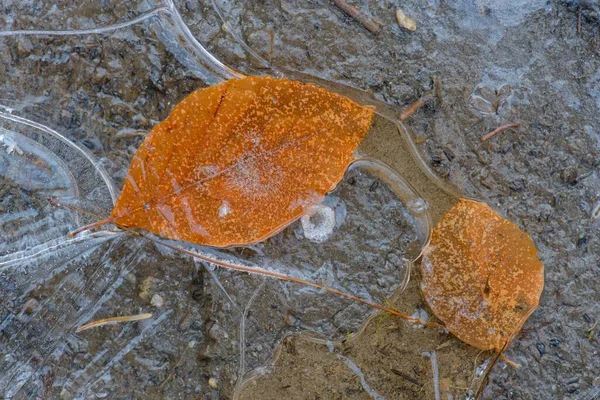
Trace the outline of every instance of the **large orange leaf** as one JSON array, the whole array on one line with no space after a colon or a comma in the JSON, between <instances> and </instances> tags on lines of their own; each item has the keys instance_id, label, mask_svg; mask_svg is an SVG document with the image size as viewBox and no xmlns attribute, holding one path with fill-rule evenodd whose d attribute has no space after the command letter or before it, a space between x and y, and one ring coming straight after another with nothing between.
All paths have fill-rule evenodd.
<instances>
[{"instance_id":1,"label":"large orange leaf","mask_svg":"<svg viewBox=\"0 0 600 400\"><path fill-rule=\"evenodd\" d=\"M127 227L137 227L168 238L217 247L249 244L266 239L302 215L307 208L319 202L342 178L348 165L353 161L355 150L369 129L374 113L374 109L361 106L346 98L315 86L288 80L265 77L248 77L232 80L194 92L175 107L167 119L153 129L135 154L121 194L108 222Z\"/></svg>"},{"instance_id":2,"label":"large orange leaf","mask_svg":"<svg viewBox=\"0 0 600 400\"><path fill-rule=\"evenodd\" d=\"M426 300L436 316L446 324L447 328L461 340L479 349L493 349L501 351L520 329L527 318L538 305L544 282L544 268L537 256L537 251L530 237L515 224L501 217L486 204L468 200L461 200L442 217L433 230L430 244L425 248L422 263L421 289Z\"/></svg>"}]
</instances>

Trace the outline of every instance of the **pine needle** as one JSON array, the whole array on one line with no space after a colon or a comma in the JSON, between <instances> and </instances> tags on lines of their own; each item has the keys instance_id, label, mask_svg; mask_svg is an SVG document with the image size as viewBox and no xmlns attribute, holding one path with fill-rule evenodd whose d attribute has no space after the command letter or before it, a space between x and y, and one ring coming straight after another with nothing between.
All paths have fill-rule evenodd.
<instances>
[{"instance_id":1,"label":"pine needle","mask_svg":"<svg viewBox=\"0 0 600 400\"><path fill-rule=\"evenodd\" d=\"M113 323L127 322L143 320L151 318L154 316L150 313L146 313L144 314L132 315L126 316L112 317L98 320L85 324L78 328L75 332L78 333L85 330L92 328L101 326Z\"/></svg>"}]
</instances>

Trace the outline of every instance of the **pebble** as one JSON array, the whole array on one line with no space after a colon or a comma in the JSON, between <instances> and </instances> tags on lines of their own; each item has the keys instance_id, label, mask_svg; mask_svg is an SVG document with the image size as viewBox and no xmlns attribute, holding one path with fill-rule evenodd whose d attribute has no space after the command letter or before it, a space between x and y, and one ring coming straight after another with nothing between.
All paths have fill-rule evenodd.
<instances>
[{"instance_id":1,"label":"pebble","mask_svg":"<svg viewBox=\"0 0 600 400\"><path fill-rule=\"evenodd\" d=\"M415 31L417 28L416 21L404 13L403 9L397 8L395 14L397 23L401 26L410 31Z\"/></svg>"},{"instance_id":2,"label":"pebble","mask_svg":"<svg viewBox=\"0 0 600 400\"><path fill-rule=\"evenodd\" d=\"M180 321L178 327L180 331L184 331L188 329L191 325L192 320L191 315L191 313L186 313Z\"/></svg>"},{"instance_id":3,"label":"pebble","mask_svg":"<svg viewBox=\"0 0 600 400\"><path fill-rule=\"evenodd\" d=\"M95 73L92 78L92 82L95 84L98 84L103 82L107 75L107 72L105 68L100 67L96 68Z\"/></svg>"},{"instance_id":4,"label":"pebble","mask_svg":"<svg viewBox=\"0 0 600 400\"><path fill-rule=\"evenodd\" d=\"M209 330L208 332L208 336L218 342L223 339L228 339L228 334L221 328L219 324L215 323Z\"/></svg>"},{"instance_id":5,"label":"pebble","mask_svg":"<svg viewBox=\"0 0 600 400\"><path fill-rule=\"evenodd\" d=\"M151 299L151 305L157 308L161 308L164 306L165 302L164 298L161 296L157 294L154 294Z\"/></svg>"},{"instance_id":6,"label":"pebble","mask_svg":"<svg viewBox=\"0 0 600 400\"><path fill-rule=\"evenodd\" d=\"M208 381L208 385L213 389L217 389L218 387L218 385L216 379L214 377L210 377Z\"/></svg>"},{"instance_id":7,"label":"pebble","mask_svg":"<svg viewBox=\"0 0 600 400\"><path fill-rule=\"evenodd\" d=\"M578 183L579 178L579 174L577 168L573 167L568 167L561 171L561 178L563 182L572 185L576 185L574 184Z\"/></svg>"},{"instance_id":8,"label":"pebble","mask_svg":"<svg viewBox=\"0 0 600 400\"><path fill-rule=\"evenodd\" d=\"M545 352L545 344L540 342L539 342L537 343L536 344L536 349L537 347L539 354L540 352L540 356L544 356Z\"/></svg>"}]
</instances>

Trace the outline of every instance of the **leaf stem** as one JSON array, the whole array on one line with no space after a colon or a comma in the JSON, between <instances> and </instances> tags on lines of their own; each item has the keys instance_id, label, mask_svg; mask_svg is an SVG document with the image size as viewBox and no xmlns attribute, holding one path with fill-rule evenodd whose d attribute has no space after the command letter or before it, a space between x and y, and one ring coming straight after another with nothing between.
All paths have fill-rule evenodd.
<instances>
[{"instance_id":1,"label":"leaf stem","mask_svg":"<svg viewBox=\"0 0 600 400\"><path fill-rule=\"evenodd\" d=\"M94 222L94 223L87 225L77 229L74 231L69 233L67 237L72 238L78 234L85 231L104 225L113 222L113 221L112 217L108 217L108 218Z\"/></svg>"}]
</instances>

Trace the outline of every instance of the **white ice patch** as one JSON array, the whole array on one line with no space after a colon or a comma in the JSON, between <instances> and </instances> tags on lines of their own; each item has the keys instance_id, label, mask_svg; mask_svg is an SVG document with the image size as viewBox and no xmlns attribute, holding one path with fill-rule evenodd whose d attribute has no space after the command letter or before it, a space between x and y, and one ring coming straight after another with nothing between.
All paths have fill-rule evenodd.
<instances>
[{"instance_id":1,"label":"white ice patch","mask_svg":"<svg viewBox=\"0 0 600 400\"><path fill-rule=\"evenodd\" d=\"M223 201L222 205L220 206L218 211L220 219L231 213L231 211L229 203L227 201Z\"/></svg>"},{"instance_id":2,"label":"white ice patch","mask_svg":"<svg viewBox=\"0 0 600 400\"><path fill-rule=\"evenodd\" d=\"M435 350L431 352L423 352L422 355L427 357L431 360L433 376L435 400L440 400L439 374L438 363L436 354Z\"/></svg>"},{"instance_id":3,"label":"white ice patch","mask_svg":"<svg viewBox=\"0 0 600 400\"><path fill-rule=\"evenodd\" d=\"M6 151L9 155L15 152L19 155L23 155L23 151L19 148L14 140L9 137L2 135L0 135L0 141L2 144L6 149Z\"/></svg>"},{"instance_id":4,"label":"white ice patch","mask_svg":"<svg viewBox=\"0 0 600 400\"><path fill-rule=\"evenodd\" d=\"M420 198L413 200L408 203L408 208L415 214L421 214L425 212L429 207L429 204L424 199Z\"/></svg>"},{"instance_id":5,"label":"white ice patch","mask_svg":"<svg viewBox=\"0 0 600 400\"><path fill-rule=\"evenodd\" d=\"M422 322L422 324L415 324L411 323L412 328L423 328L425 327L425 323L428 321L429 317L428 313L422 308L418 308L417 311L410 316L411 318L416 319Z\"/></svg>"},{"instance_id":6,"label":"white ice patch","mask_svg":"<svg viewBox=\"0 0 600 400\"><path fill-rule=\"evenodd\" d=\"M303 229L305 238L314 243L321 243L327 240L333 232L336 225L335 212L331 207L324 205L316 205L318 206L311 207L305 215L301 217L301 222Z\"/></svg>"},{"instance_id":7,"label":"white ice patch","mask_svg":"<svg viewBox=\"0 0 600 400\"><path fill-rule=\"evenodd\" d=\"M385 397L381 395L375 390L370 386L360 368L352 361L348 358L338 353L337 357L344 362L344 363L355 375L359 377L361 385L365 391L370 395L372 399L379 400L385 400Z\"/></svg>"}]
</instances>

